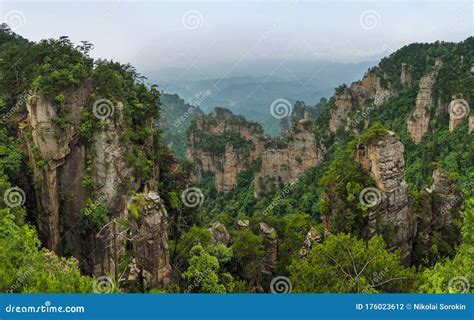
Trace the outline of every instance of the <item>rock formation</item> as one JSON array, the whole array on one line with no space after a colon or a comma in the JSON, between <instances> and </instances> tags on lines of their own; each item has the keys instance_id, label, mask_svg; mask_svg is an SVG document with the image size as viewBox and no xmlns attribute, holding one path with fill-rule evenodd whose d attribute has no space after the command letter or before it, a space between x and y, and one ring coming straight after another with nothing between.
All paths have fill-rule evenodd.
<instances>
[{"instance_id":1,"label":"rock formation","mask_svg":"<svg viewBox=\"0 0 474 320\"><path fill-rule=\"evenodd\" d=\"M424 259L430 259L430 255L435 255L431 259L436 257L443 248L437 248L432 252L433 244L441 238L444 238L446 234L450 234L451 241L458 232L456 228L450 227L451 223L456 220L460 223L461 217L458 211L463 202L463 195L446 173L437 169L433 173L433 182L430 188L423 189L420 194L420 210L417 217L418 229L417 234L416 245L423 254ZM445 244L452 245L448 239Z\"/></svg>"},{"instance_id":2,"label":"rock formation","mask_svg":"<svg viewBox=\"0 0 474 320\"><path fill-rule=\"evenodd\" d=\"M81 182L84 172L84 164L85 150L84 146L78 146L77 131L80 121L80 117L92 91L93 85L90 80L78 89L66 93L64 105L71 111L66 115L66 120L73 124L65 129L59 128L54 121L58 116L59 111L52 100L40 95L33 95L28 98L26 104L28 112L27 117L20 127L21 134L26 137L30 137L27 144L28 154L31 161L37 187L36 192L37 206L39 210L37 218L39 235L45 242L47 248L57 253L61 253L60 232L60 204L59 193L63 186L76 196L73 202L82 201L84 197ZM70 170L77 170L68 176L62 169L68 163ZM78 217L70 217L71 220L78 220ZM77 215L80 210L76 210Z\"/></svg>"},{"instance_id":3,"label":"rock formation","mask_svg":"<svg viewBox=\"0 0 474 320\"><path fill-rule=\"evenodd\" d=\"M132 255L136 260L136 264L141 271L144 279L145 288L166 287L170 280L171 270L168 246L168 235L167 231L168 225L168 218L166 210L159 195L155 192L150 192L146 194L138 194L133 197L127 206L130 219L130 225L132 244Z\"/></svg>"},{"instance_id":4,"label":"rock formation","mask_svg":"<svg viewBox=\"0 0 474 320\"><path fill-rule=\"evenodd\" d=\"M125 251L125 241L118 243L119 248L111 246L114 240L113 221L124 218L126 205L131 196L143 185L155 189L157 181L140 181L133 176L133 170L125 159L126 147L119 139L126 128L121 102L109 106L114 109L114 116L103 120L96 119L100 124L96 130L90 129L91 140L86 142L79 132L83 113L90 110L92 103L91 98L95 89L94 79L87 79L78 88L65 90L62 94L65 98L60 105L51 98L43 95L31 95L26 101L27 116L19 126L19 132L24 138L29 160L32 165L35 184L36 210L39 235L47 248L61 255L72 255L79 260L82 271L87 274L103 275L116 273L114 255ZM104 207L109 219L104 226L91 227L89 220L92 210L86 206L89 204L93 207ZM152 175L158 168L152 167ZM152 126L151 118L148 125Z\"/></svg>"},{"instance_id":5,"label":"rock formation","mask_svg":"<svg viewBox=\"0 0 474 320\"><path fill-rule=\"evenodd\" d=\"M385 137L372 141L367 145L358 145L356 151L356 162L359 163L363 171L373 179L379 191L380 203L374 207L369 209L369 238L376 233L385 235L389 249L401 248L401 259L408 262L411 252L413 239L415 231L415 224L410 207L410 197L404 177L404 157L403 159L404 146L393 132L389 132Z\"/></svg>"},{"instance_id":6,"label":"rock formation","mask_svg":"<svg viewBox=\"0 0 474 320\"><path fill-rule=\"evenodd\" d=\"M322 150L318 148L316 138L313 132L314 131L312 121L308 119L304 119L297 122L290 133L289 138L280 145L277 143L273 149L269 144L261 156L261 170L256 174L254 182L254 193L257 198L284 186L294 182L308 169L322 161L324 155Z\"/></svg>"},{"instance_id":7,"label":"rock formation","mask_svg":"<svg viewBox=\"0 0 474 320\"><path fill-rule=\"evenodd\" d=\"M429 220L432 228L438 230L443 228L453 221L455 217L455 213L462 203L462 194L453 181L451 180L446 172L439 170L434 170L433 175L433 182L430 188L423 189L423 192L430 200L431 216Z\"/></svg>"},{"instance_id":8,"label":"rock formation","mask_svg":"<svg viewBox=\"0 0 474 320\"><path fill-rule=\"evenodd\" d=\"M265 223L261 222L259 225L259 231L264 240L264 244L266 253L264 259L262 274L269 275L273 274L275 268L276 268L278 260L278 243L277 234L274 228L269 226Z\"/></svg>"},{"instance_id":9,"label":"rock formation","mask_svg":"<svg viewBox=\"0 0 474 320\"><path fill-rule=\"evenodd\" d=\"M348 88L343 88L342 92L336 93L335 96L335 103L333 109L331 110L329 124L329 130L334 133L336 132L338 128L343 127L348 120L349 115L353 108L353 104L352 97Z\"/></svg>"},{"instance_id":10,"label":"rock formation","mask_svg":"<svg viewBox=\"0 0 474 320\"><path fill-rule=\"evenodd\" d=\"M220 244L229 245L231 240L230 236L224 224L221 223L217 221L213 223L209 229L211 233L212 237L212 241L217 244Z\"/></svg>"},{"instance_id":11,"label":"rock formation","mask_svg":"<svg viewBox=\"0 0 474 320\"><path fill-rule=\"evenodd\" d=\"M239 220L237 221L237 225L240 229L244 229L249 227L250 223L250 221L246 219L244 220Z\"/></svg>"},{"instance_id":12,"label":"rock formation","mask_svg":"<svg viewBox=\"0 0 474 320\"><path fill-rule=\"evenodd\" d=\"M300 256L303 257L307 256L310 251L312 248L314 243L321 243L323 239L322 235L320 231L313 227L311 227L311 228L308 232L302 248L300 251Z\"/></svg>"},{"instance_id":13,"label":"rock formation","mask_svg":"<svg viewBox=\"0 0 474 320\"><path fill-rule=\"evenodd\" d=\"M411 70L411 66L405 63L402 63L401 68L401 73L400 80L402 84L404 87L408 87L412 84L413 78L413 76Z\"/></svg>"},{"instance_id":14,"label":"rock formation","mask_svg":"<svg viewBox=\"0 0 474 320\"><path fill-rule=\"evenodd\" d=\"M264 144L263 130L260 124L247 122L243 117L233 115L229 110L221 108L216 108L213 113L208 116L198 117L191 129L188 138L189 143L188 154L188 159L192 160L196 165L195 178L200 178L205 172L211 172L215 177L215 186L217 191L222 192L228 192L234 188L237 182L237 174L243 170L248 169L257 158L261 155Z\"/></svg>"},{"instance_id":15,"label":"rock formation","mask_svg":"<svg viewBox=\"0 0 474 320\"><path fill-rule=\"evenodd\" d=\"M238 173L252 168L257 160L261 159L261 166L257 173L254 185L256 198L281 186L291 183L300 177L304 171L320 162L323 157L323 151L317 147L313 124L310 119L304 118L296 122L290 129L289 136L285 139L272 139L264 137L262 126L246 121L243 117L234 115L226 109L216 108L211 115L197 118L189 133L189 139L188 158L193 160L196 166L195 178L201 178L207 171L215 176L215 187L218 192L228 192L236 186Z\"/></svg>"},{"instance_id":16,"label":"rock formation","mask_svg":"<svg viewBox=\"0 0 474 320\"><path fill-rule=\"evenodd\" d=\"M330 113L329 129L333 134L340 128L345 128L345 130L349 130L348 123L351 123L351 117L353 112L360 111L368 107L370 102L373 102L376 107L378 107L384 103L388 98L395 94L388 84L386 89L381 84L381 80L377 69L371 69L364 77L361 81L353 82L350 87L343 87L338 90L335 95L335 101Z\"/></svg>"},{"instance_id":17,"label":"rock formation","mask_svg":"<svg viewBox=\"0 0 474 320\"><path fill-rule=\"evenodd\" d=\"M424 134L428 131L430 119L431 108L433 104L433 100L432 93L435 82L442 65L442 61L438 58L432 71L420 79L418 95L417 95L415 108L411 116L407 121L407 129L415 143L419 144Z\"/></svg>"}]
</instances>

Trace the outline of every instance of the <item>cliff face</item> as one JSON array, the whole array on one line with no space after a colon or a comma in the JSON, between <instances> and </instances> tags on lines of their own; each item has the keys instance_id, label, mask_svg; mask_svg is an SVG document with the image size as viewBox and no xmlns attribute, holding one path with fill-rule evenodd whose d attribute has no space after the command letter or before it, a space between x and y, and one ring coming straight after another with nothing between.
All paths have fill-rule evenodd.
<instances>
[{"instance_id":1,"label":"cliff face","mask_svg":"<svg viewBox=\"0 0 474 320\"><path fill-rule=\"evenodd\" d=\"M457 126L459 124L465 119L469 117L470 109L469 103L465 100L461 98L459 98L453 97L453 99L450 103L448 107L449 117L450 115L449 124L449 131L452 132Z\"/></svg>"},{"instance_id":2,"label":"cliff face","mask_svg":"<svg viewBox=\"0 0 474 320\"><path fill-rule=\"evenodd\" d=\"M65 187L76 195L68 206L76 206L84 201L85 196L80 184L85 170L85 147L79 143L77 137L81 114L89 100L93 85L91 81L87 81L84 85L77 90L70 91L65 94L65 106L71 110L66 116L66 120L72 124L65 129L60 128L53 122L58 116L58 108L54 105L52 100L43 96L33 95L28 98L27 105L28 114L26 119L20 127L22 135L29 138L27 145L28 155L32 163L35 184L37 185L36 192L37 206L40 210L37 217L39 233L49 249L57 253L61 252L60 219L61 208L59 196L60 190ZM75 217L71 216L68 222L73 223L78 220L78 216ZM76 210L77 215L80 210Z\"/></svg>"},{"instance_id":3,"label":"cliff face","mask_svg":"<svg viewBox=\"0 0 474 320\"><path fill-rule=\"evenodd\" d=\"M264 145L263 129L257 123L249 123L242 117L236 116L226 109L217 108L209 116L199 117L196 119L195 124L191 129L188 136L189 145L188 150L188 159L192 160L196 165L195 178L200 178L206 172L210 172L214 174L215 178L215 187L218 192L228 192L234 188L237 182L237 177L238 173L245 169L249 169L254 161L261 155Z\"/></svg>"},{"instance_id":4,"label":"cliff face","mask_svg":"<svg viewBox=\"0 0 474 320\"><path fill-rule=\"evenodd\" d=\"M80 135L80 127L83 121L82 116L94 102L91 98L95 89L94 80L88 79L79 88L63 91L64 100L60 105L50 98L43 95L31 95L26 102L28 114L19 127L20 133L25 138L29 161L32 166L35 189L37 222L40 237L47 248L61 255L72 255L79 260L81 269L86 273L95 275L116 274L117 259L124 256L126 249L126 240L117 236L116 221L127 218L126 205L139 189L156 189L157 185L156 175L158 168L156 164L152 164L150 181L144 181L134 176L134 170L126 160L127 147L119 139L127 128L122 103L114 103L114 116L101 121L99 127L90 130L91 139L87 143ZM95 208L104 207L106 216L99 226L91 226ZM149 254L158 258L167 251L167 237L164 236L160 247ZM134 246L133 254L137 254L137 260L141 259L139 252L147 251L148 242L142 242ZM160 268L151 265L152 282L164 284L156 274L156 270L165 270L160 262ZM164 220L154 219L153 223L158 224L166 236L166 225ZM151 144L154 139L150 136L145 144ZM148 124L151 128L153 119L149 119Z\"/></svg>"},{"instance_id":5,"label":"cliff face","mask_svg":"<svg viewBox=\"0 0 474 320\"><path fill-rule=\"evenodd\" d=\"M323 157L323 151L318 149L312 121L306 118L298 121L293 125L285 139L272 139L263 136L263 130L259 125L248 122L241 117L236 116L226 109L218 108L209 116L197 118L194 126L190 129L189 138L188 158L194 161L196 168L195 178L200 178L206 172L211 172L215 177L215 187L218 192L228 192L236 186L238 173L251 168L255 161L261 159L261 166L257 173L254 184L256 197L259 197L284 185L294 182L308 169L319 163Z\"/></svg>"},{"instance_id":6,"label":"cliff face","mask_svg":"<svg viewBox=\"0 0 474 320\"><path fill-rule=\"evenodd\" d=\"M257 198L262 196L288 184L293 183L308 169L316 165L322 161L324 153L319 147L318 149L312 121L308 119L304 119L297 122L291 130L288 138L284 141L283 146L277 146L275 149L268 145L263 152L261 158L261 169L256 174L254 182L254 193Z\"/></svg>"},{"instance_id":7,"label":"cliff face","mask_svg":"<svg viewBox=\"0 0 474 320\"><path fill-rule=\"evenodd\" d=\"M264 240L265 252L263 264L262 274L269 275L273 274L275 268L276 268L278 260L278 240L276 230L265 223L261 222L259 225L259 230L260 234Z\"/></svg>"},{"instance_id":8,"label":"cliff face","mask_svg":"<svg viewBox=\"0 0 474 320\"><path fill-rule=\"evenodd\" d=\"M384 138L375 140L366 145L361 145L357 146L355 160L361 167L363 171L373 179L380 193L380 203L376 206L369 208L369 219L368 223L369 227L369 238L377 233L383 233L385 236L389 249L401 248L401 258L409 261L415 230L415 223L410 206L411 201L404 177L404 160L403 156L404 148L398 137L393 132L389 132Z\"/></svg>"},{"instance_id":9,"label":"cliff face","mask_svg":"<svg viewBox=\"0 0 474 320\"><path fill-rule=\"evenodd\" d=\"M168 217L167 212L159 196L156 192L149 192L149 193L135 195L128 204L128 208L131 228L131 236L133 248L132 251L133 256L136 260L135 264L130 265L128 269L138 268L141 272L143 279L143 284L145 288L166 287L170 281L171 271L170 260L168 246L168 235L167 231L168 225Z\"/></svg>"},{"instance_id":10,"label":"cliff face","mask_svg":"<svg viewBox=\"0 0 474 320\"><path fill-rule=\"evenodd\" d=\"M407 129L415 143L419 143L424 135L428 130L429 126L431 109L433 102L432 92L439 72L443 64L441 60L437 59L432 71L420 79L418 95L417 95L415 108L411 116L407 121Z\"/></svg>"},{"instance_id":11,"label":"cliff face","mask_svg":"<svg viewBox=\"0 0 474 320\"><path fill-rule=\"evenodd\" d=\"M422 191L422 196L429 198L430 217L429 219L431 228L435 230L438 230L442 229L452 222L456 218L460 218L455 215L456 209L460 207L461 204L462 194L457 188L454 183L445 172L436 169L433 173L433 182L430 188L427 188Z\"/></svg>"},{"instance_id":12,"label":"cliff face","mask_svg":"<svg viewBox=\"0 0 474 320\"><path fill-rule=\"evenodd\" d=\"M345 87L339 92L335 94L335 103L330 113L329 129L332 133L336 132L338 128L345 128L346 131L350 128L346 125L351 122L351 115L355 112L361 111L368 107L369 101L373 101L374 105L378 108L388 98L395 94L389 85L385 89L381 84L381 80L376 69L373 69L367 73L361 81L353 82L349 88Z\"/></svg>"},{"instance_id":13,"label":"cliff face","mask_svg":"<svg viewBox=\"0 0 474 320\"><path fill-rule=\"evenodd\" d=\"M446 247L456 245L451 242L456 241L456 237L460 237L458 230L452 227L452 222L461 223L462 219L459 210L463 201L463 194L445 172L436 169L433 173L433 182L431 186L422 190L420 194L420 211L417 216L418 230L417 238L415 244L419 251L423 252L422 259L433 260L437 259L439 255L445 255L449 253ZM445 246L441 247L433 246L440 238L445 240Z\"/></svg>"},{"instance_id":14,"label":"cliff face","mask_svg":"<svg viewBox=\"0 0 474 320\"><path fill-rule=\"evenodd\" d=\"M413 79L413 76L411 70L411 66L405 63L402 63L401 69L401 73L400 80L401 84L405 87L409 87L412 83Z\"/></svg>"}]
</instances>

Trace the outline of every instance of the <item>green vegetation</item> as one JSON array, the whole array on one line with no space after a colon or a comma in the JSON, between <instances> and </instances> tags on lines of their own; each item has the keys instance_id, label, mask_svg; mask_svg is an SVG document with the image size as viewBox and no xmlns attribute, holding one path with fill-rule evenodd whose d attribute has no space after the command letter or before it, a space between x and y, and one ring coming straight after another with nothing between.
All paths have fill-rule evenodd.
<instances>
[{"instance_id":1,"label":"green vegetation","mask_svg":"<svg viewBox=\"0 0 474 320\"><path fill-rule=\"evenodd\" d=\"M289 268L295 292L316 292L329 293L333 292L350 293L366 292L370 293L385 292L411 292L416 284L415 268L407 269L399 263L400 258L398 253L389 253L381 236L375 236L367 243L352 236L341 233L336 236L331 236L325 240L323 244L316 244L311 250L307 259L295 260Z\"/></svg>"},{"instance_id":2,"label":"green vegetation","mask_svg":"<svg viewBox=\"0 0 474 320\"><path fill-rule=\"evenodd\" d=\"M0 292L27 293L51 293L66 292L73 293L92 292L93 278L81 275L77 260L58 257L52 252L42 249L35 229L25 221L25 211L23 207L8 208L1 196L0 204ZM0 168L0 192L2 196L11 185Z\"/></svg>"},{"instance_id":3,"label":"green vegetation","mask_svg":"<svg viewBox=\"0 0 474 320\"><path fill-rule=\"evenodd\" d=\"M142 194L154 189L158 192L167 211L170 262L173 267L172 281L167 288L152 288L150 292L268 292L271 279L277 274L290 277L295 292L453 292L452 279L461 276L474 284L472 248L474 244L474 201L471 181L474 176L474 145L465 119L452 133L448 129L448 116L443 108L454 95L460 95L473 106L474 82L470 69L473 64L473 37L461 43L412 44L382 60L376 70L382 77L381 85L397 92L383 104L371 110L368 128L357 133L340 129L334 134L327 130L331 108L335 108L335 99L323 100L311 110L319 145L326 148L324 161L309 170L288 190L277 190L258 199L254 197L254 175L262 168L260 158L238 174L236 187L226 194L215 191L214 176L206 171L198 182L192 181L193 164L187 161L178 161L165 144L173 143L172 149L183 160L185 138L197 124L195 117L202 113L174 96L162 95L155 86L149 86L132 66L104 60L93 61L88 55L93 46L85 41L77 47L66 37L30 43L2 25L0 29L0 207L0 291L27 292L88 292L92 290L93 278L83 274L84 264L69 256L73 244L65 235L69 228L77 228L79 236L89 245L102 227L121 214L128 203L125 224L142 219L143 209L149 205ZM423 201L423 190L431 185L433 166L449 173L452 181L462 192L455 207L463 207L464 220L454 219L445 230L433 232L429 245L416 245L410 266L402 265L398 250L388 250L383 238L390 230L381 230L380 235L371 237L368 233L368 210L359 202L360 191L375 184L354 161L356 147L370 144L386 136L389 131L396 132L405 147L405 172L416 220L428 219ZM74 194L65 186L60 186L57 197L60 203L70 203L71 212L60 212L61 256L41 248L48 239L39 239L37 232L48 223L39 210L45 178L56 179L66 173L60 169L55 176L49 170L53 163L33 143L33 131L24 120L29 91L49 101L57 114L52 118L54 137L59 141L73 128L84 156L75 165L83 170L81 194ZM97 180L96 163L100 155L94 148L99 133L112 133L120 142L123 159L119 164L127 179L114 186L121 194L106 205ZM418 146L413 143L406 130L406 123L414 107L420 78L430 72L439 56L444 64L436 83L429 131ZM195 136L196 148L221 155L231 145L240 157L249 157L252 142L227 129L221 136L200 132ZM130 254L135 242L126 226L120 236L125 241L123 257L113 257L119 274L138 259ZM25 204L8 208L3 196L7 190L17 185L23 187L27 197ZM205 201L201 206L187 207L181 199L183 191L192 186L201 188ZM97 119L93 111L93 103L100 99L108 100L115 111L108 120ZM223 223L232 240L225 244L216 242L208 226L217 221ZM87 92L83 110L72 119L71 93L80 89ZM227 125L247 126L251 133L262 134L262 127L239 116L231 116ZM399 81L401 63L410 64L414 82L405 88ZM301 250L310 230L321 235L304 257ZM218 117L203 116L204 126L214 126L227 111L217 108ZM273 228L274 243L260 230L262 221ZM80 222L73 227L65 223L68 219ZM286 142L276 141L273 147L283 147ZM122 290L145 291L141 286ZM335 91L350 90L345 85ZM164 126L164 134L157 126Z\"/></svg>"}]
</instances>

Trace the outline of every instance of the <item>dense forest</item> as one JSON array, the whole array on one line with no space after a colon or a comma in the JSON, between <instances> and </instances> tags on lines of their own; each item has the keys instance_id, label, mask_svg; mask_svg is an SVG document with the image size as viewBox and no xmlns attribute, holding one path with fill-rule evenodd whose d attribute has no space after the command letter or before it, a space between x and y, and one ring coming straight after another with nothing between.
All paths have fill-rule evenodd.
<instances>
[{"instance_id":1,"label":"dense forest","mask_svg":"<svg viewBox=\"0 0 474 320\"><path fill-rule=\"evenodd\" d=\"M380 61L361 81L336 88L333 96L315 106L294 105L287 132L278 138L266 136L261 126L220 107L205 116L198 106L208 93L201 93L193 105L159 91L130 65L90 58L92 43L73 44L67 37L32 42L12 32L6 24L0 30L0 292L61 292L238 293L247 292L378 293L382 292L471 293L474 282L474 197L472 183L474 172L473 118L468 115L474 96L474 37L458 43L417 43L406 46Z\"/></svg>"}]
</instances>

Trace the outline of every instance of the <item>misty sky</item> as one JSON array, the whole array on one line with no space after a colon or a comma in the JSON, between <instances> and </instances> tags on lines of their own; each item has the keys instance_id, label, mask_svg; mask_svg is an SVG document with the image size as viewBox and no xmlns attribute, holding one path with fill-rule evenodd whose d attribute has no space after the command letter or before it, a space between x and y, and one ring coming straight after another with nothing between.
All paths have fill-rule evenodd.
<instances>
[{"instance_id":1,"label":"misty sky","mask_svg":"<svg viewBox=\"0 0 474 320\"><path fill-rule=\"evenodd\" d=\"M348 62L356 62L377 59L411 42L460 41L473 34L473 7L471 1L442 2L388 1L367 2L353 1L281 1L277 2L263 1L147 1L143 2L127 1L0 1L0 19L14 25L14 31L32 40L68 35L72 41L88 40L96 45L92 56L132 63L142 73L189 69L201 74L203 78L216 76L219 72L224 76L240 65L252 61L270 60L281 61L306 60L326 60Z\"/></svg>"}]
</instances>

